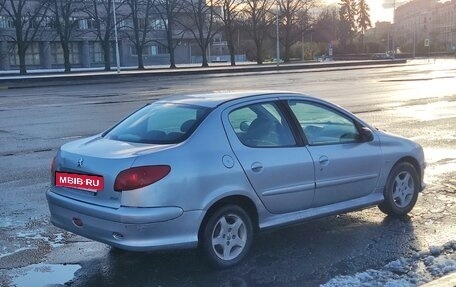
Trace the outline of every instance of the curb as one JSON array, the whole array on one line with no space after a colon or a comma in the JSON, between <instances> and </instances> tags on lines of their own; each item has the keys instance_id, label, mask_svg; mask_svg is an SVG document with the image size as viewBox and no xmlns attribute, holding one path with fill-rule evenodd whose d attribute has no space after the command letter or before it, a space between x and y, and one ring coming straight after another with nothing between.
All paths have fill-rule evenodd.
<instances>
[{"instance_id":1,"label":"curb","mask_svg":"<svg viewBox=\"0 0 456 287\"><path fill-rule=\"evenodd\" d=\"M455 287L456 285L456 272L452 273L451 273L445 276L430 282L420 286L423 287Z\"/></svg>"},{"instance_id":2,"label":"curb","mask_svg":"<svg viewBox=\"0 0 456 287\"><path fill-rule=\"evenodd\" d=\"M276 66L271 64L261 65L212 67L206 68L183 68L171 69L131 70L126 70L119 74L112 72L79 72L72 74L66 74L62 73L54 74L37 74L22 76L17 75L13 77L0 77L0 90L42 87L62 86L84 84L96 84L109 82L113 80L121 80L143 78L148 78L160 76L197 75L220 74L224 74L264 72L268 71L273 72L299 70L321 69L323 71L336 68L356 69L367 68L371 66L392 65L403 64L407 63L407 60L382 60L378 61L362 61L340 62L307 63L297 64L285 64L280 66Z\"/></svg>"}]
</instances>

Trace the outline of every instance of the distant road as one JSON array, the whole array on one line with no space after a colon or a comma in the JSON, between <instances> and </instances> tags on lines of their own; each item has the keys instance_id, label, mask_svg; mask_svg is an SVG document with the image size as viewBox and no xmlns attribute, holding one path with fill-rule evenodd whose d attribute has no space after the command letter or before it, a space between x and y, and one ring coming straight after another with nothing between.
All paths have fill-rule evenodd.
<instances>
[{"instance_id":1,"label":"distant road","mask_svg":"<svg viewBox=\"0 0 456 287\"><path fill-rule=\"evenodd\" d=\"M223 65L218 64L205 68L191 66L187 66L174 69L164 68L154 68L143 70L138 70L134 69L122 70L119 74L116 71L82 70L69 73L54 73L42 72L30 73L26 75L9 75L0 73L0 88L7 89L64 85L92 83L105 83L113 81L120 81L133 78L148 78L160 76L204 75L215 74L220 74L253 73L302 70L311 71L334 69L360 69L372 66L388 66L401 64L405 64L407 60L383 60L379 61L338 61L316 62L281 64L279 67L274 64L268 63L261 65L244 64L235 66Z\"/></svg>"}]
</instances>

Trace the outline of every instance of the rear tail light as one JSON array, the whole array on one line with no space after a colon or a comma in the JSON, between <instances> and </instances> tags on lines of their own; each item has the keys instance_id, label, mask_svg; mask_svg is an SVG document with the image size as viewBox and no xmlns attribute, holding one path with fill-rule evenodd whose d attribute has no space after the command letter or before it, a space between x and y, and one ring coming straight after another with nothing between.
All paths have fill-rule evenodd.
<instances>
[{"instance_id":1,"label":"rear tail light","mask_svg":"<svg viewBox=\"0 0 456 287\"><path fill-rule=\"evenodd\" d=\"M122 171L117 175L114 186L114 191L123 191L137 189L154 183L164 178L171 170L170 166L164 165L159 165L155 166L145 166L135 167Z\"/></svg>"},{"instance_id":2,"label":"rear tail light","mask_svg":"<svg viewBox=\"0 0 456 287\"><path fill-rule=\"evenodd\" d=\"M52 159L50 165L51 181L51 185L54 185L55 183L55 176L56 164L56 160L57 156L55 155Z\"/></svg>"},{"instance_id":3,"label":"rear tail light","mask_svg":"<svg viewBox=\"0 0 456 287\"><path fill-rule=\"evenodd\" d=\"M54 156L51 161L50 168L51 174L54 174L56 165L56 156Z\"/></svg>"}]
</instances>

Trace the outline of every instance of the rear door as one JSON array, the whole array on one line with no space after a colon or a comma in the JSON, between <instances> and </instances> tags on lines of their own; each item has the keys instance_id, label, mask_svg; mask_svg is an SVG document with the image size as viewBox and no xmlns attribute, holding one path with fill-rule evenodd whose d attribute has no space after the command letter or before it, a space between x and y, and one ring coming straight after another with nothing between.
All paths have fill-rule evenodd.
<instances>
[{"instance_id":1,"label":"rear door","mask_svg":"<svg viewBox=\"0 0 456 287\"><path fill-rule=\"evenodd\" d=\"M223 112L222 119L229 141L233 150L244 170L253 188L268 210L273 213L285 213L309 208L312 204L314 195L314 168L312 159L307 149L297 144L297 140L293 134L289 124L281 110L279 104L274 101L260 102L256 101L230 107Z\"/></svg>"},{"instance_id":2,"label":"rear door","mask_svg":"<svg viewBox=\"0 0 456 287\"><path fill-rule=\"evenodd\" d=\"M289 100L288 104L292 112L296 117L308 142L308 149L315 163L315 177L316 185L314 206L320 206L354 199L369 195L376 189L382 163L382 154L379 139L374 137L372 141L366 141L361 138L360 127L353 119L334 108L319 103L297 100Z\"/></svg>"}]
</instances>

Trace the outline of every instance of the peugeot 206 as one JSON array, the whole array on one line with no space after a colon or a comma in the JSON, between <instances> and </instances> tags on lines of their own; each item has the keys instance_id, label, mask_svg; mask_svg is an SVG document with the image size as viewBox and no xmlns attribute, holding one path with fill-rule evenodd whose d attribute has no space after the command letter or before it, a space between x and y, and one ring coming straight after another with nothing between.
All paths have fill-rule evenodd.
<instances>
[{"instance_id":1,"label":"peugeot 206","mask_svg":"<svg viewBox=\"0 0 456 287\"><path fill-rule=\"evenodd\" d=\"M228 267L240 262L246 255L252 243L254 233L265 229L374 206L390 216L402 216L410 212L424 186L423 179L425 164L422 146L413 141L378 130L343 108L320 99L296 93L282 92L221 92L217 93L167 97L145 106L102 133L65 144L60 148L51 164L52 176L51 186L46 194L53 224L73 233L125 250L140 251L195 247L199 246L211 263L218 267Z\"/></svg>"}]
</instances>

